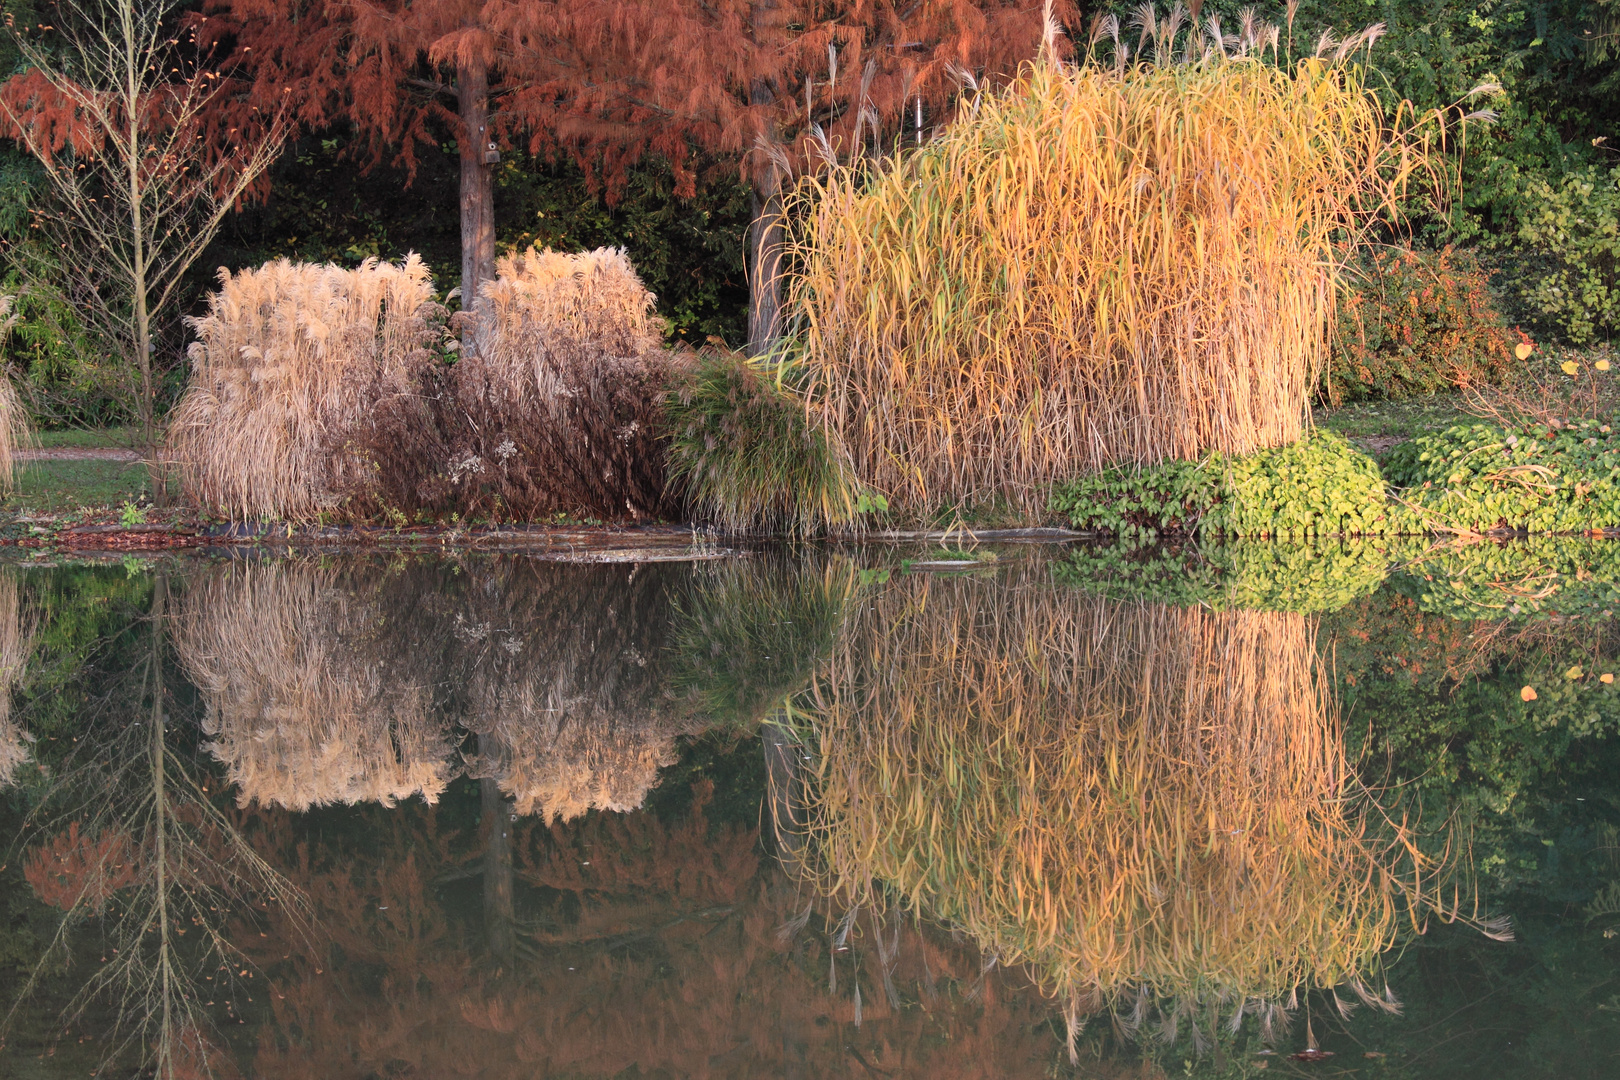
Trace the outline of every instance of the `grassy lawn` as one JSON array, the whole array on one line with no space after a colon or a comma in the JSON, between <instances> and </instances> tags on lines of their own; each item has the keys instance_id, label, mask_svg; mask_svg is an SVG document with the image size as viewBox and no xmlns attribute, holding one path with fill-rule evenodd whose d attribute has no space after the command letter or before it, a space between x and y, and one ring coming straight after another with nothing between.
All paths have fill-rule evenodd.
<instances>
[{"instance_id":1,"label":"grassy lawn","mask_svg":"<svg viewBox=\"0 0 1620 1080\"><path fill-rule=\"evenodd\" d=\"M1464 412L1461 395L1446 394L1429 397L1394 401L1372 401L1347 405L1338 409L1316 409L1314 417L1317 426L1356 439L1387 441L1392 439L1402 441L1429 432L1477 419Z\"/></svg>"},{"instance_id":2,"label":"grassy lawn","mask_svg":"<svg viewBox=\"0 0 1620 1080\"><path fill-rule=\"evenodd\" d=\"M133 446L138 432L131 428L113 428L102 430L91 430L73 429L36 432L38 446L45 448L126 448Z\"/></svg>"},{"instance_id":3,"label":"grassy lawn","mask_svg":"<svg viewBox=\"0 0 1620 1080\"><path fill-rule=\"evenodd\" d=\"M17 489L5 500L4 509L9 512L31 515L59 515L72 513L82 508L118 508L126 502L149 497L151 491L147 469L141 463L89 460L29 461L19 467Z\"/></svg>"}]
</instances>

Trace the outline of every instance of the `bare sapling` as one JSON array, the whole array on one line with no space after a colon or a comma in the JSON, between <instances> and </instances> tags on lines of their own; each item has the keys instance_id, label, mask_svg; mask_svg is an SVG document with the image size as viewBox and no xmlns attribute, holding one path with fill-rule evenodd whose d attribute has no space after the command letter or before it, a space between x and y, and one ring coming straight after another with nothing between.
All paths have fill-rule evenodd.
<instances>
[{"instance_id":1,"label":"bare sapling","mask_svg":"<svg viewBox=\"0 0 1620 1080\"><path fill-rule=\"evenodd\" d=\"M178 0L61 0L55 26L16 27L6 18L26 69L0 86L0 123L42 166L52 197L35 217L58 260L54 281L39 284L61 292L117 362L121 375L115 391L135 421L156 499L165 493L159 462L157 340L164 326L178 326L177 302L188 272L213 240L226 214L245 196L279 154L288 131L286 109L253 112L250 126L216 130L209 119L226 83L183 23Z\"/></svg>"}]
</instances>

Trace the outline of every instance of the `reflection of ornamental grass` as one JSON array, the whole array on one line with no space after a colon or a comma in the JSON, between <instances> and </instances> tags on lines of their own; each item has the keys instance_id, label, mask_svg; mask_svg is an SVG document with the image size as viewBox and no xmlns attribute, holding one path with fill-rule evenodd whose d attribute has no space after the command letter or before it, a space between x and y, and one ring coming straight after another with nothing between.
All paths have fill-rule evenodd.
<instances>
[{"instance_id":1,"label":"reflection of ornamental grass","mask_svg":"<svg viewBox=\"0 0 1620 1080\"><path fill-rule=\"evenodd\" d=\"M397 266L370 260L353 270L281 260L220 277L220 290L210 294L208 314L192 322L199 340L191 346L192 380L172 419L168 453L177 462L185 494L203 508L245 518L308 518L336 504L343 489L361 481L359 460L345 449L348 435L363 417L365 400L377 394L376 381L399 380L407 357L433 340L427 316L433 296L428 268L414 254Z\"/></svg>"},{"instance_id":2,"label":"reflection of ornamental grass","mask_svg":"<svg viewBox=\"0 0 1620 1080\"><path fill-rule=\"evenodd\" d=\"M23 621L18 585L15 575L8 571L0 571L0 789L6 787L29 756L26 744L32 738L11 718L11 689L22 674L31 650L32 636Z\"/></svg>"},{"instance_id":3,"label":"reflection of ornamental grass","mask_svg":"<svg viewBox=\"0 0 1620 1080\"><path fill-rule=\"evenodd\" d=\"M469 614L455 628L462 664L458 678L466 694L465 726L478 734L479 757L468 764L471 775L494 777L520 814L541 814L550 819L572 820L591 809L626 811L639 808L661 769L677 760L676 738L693 727L683 719L664 672L675 590L691 572L689 565L577 566L521 561L481 568L477 587L469 591Z\"/></svg>"},{"instance_id":4,"label":"reflection of ornamental grass","mask_svg":"<svg viewBox=\"0 0 1620 1080\"><path fill-rule=\"evenodd\" d=\"M203 730L214 739L209 749L226 767L243 805L254 801L300 811L319 805L373 801L389 804L417 793L434 802L453 774L448 726L433 704L432 672L413 660L407 639L378 634L379 607L363 584L307 563L227 566L191 584L175 641L180 658L208 706Z\"/></svg>"},{"instance_id":5,"label":"reflection of ornamental grass","mask_svg":"<svg viewBox=\"0 0 1620 1080\"><path fill-rule=\"evenodd\" d=\"M823 887L860 903L879 903L889 889L918 911L959 925L1005 962L1026 962L1042 985L1077 1008L1128 1005L1138 994L1184 1008L1222 1003L1234 1011L1288 999L1296 988L1347 986L1376 1001L1368 986L1402 925L1440 908L1434 865L1400 835L1378 838L1357 802L1309 621L1297 614L1230 612L1119 602L1053 591L1032 570L992 590L966 579L906 578L865 605L819 684L804 734L816 760L809 831Z\"/></svg>"},{"instance_id":6,"label":"reflection of ornamental grass","mask_svg":"<svg viewBox=\"0 0 1620 1080\"><path fill-rule=\"evenodd\" d=\"M1197 457L1210 450L1240 454L1298 439L1324 359L1336 271L1335 238L1427 158L1418 139L1391 139L1381 107L1354 67L1311 58L1286 71L1253 58L1212 57L1196 63L1125 68L1033 66L1004 91L979 93L940 137L886 166L832 171L805 189L795 253L804 270L795 283L815 418L847 448L859 481L886 495L895 510L917 512L948 502L1003 500L1037 513L1047 485L1081 468Z\"/></svg>"}]
</instances>

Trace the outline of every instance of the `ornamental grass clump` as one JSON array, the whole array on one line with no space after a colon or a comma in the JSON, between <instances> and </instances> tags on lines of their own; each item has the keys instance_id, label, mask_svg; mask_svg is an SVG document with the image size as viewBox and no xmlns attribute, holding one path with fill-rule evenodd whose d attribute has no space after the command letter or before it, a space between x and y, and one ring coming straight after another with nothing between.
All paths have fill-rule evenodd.
<instances>
[{"instance_id":1,"label":"ornamental grass clump","mask_svg":"<svg viewBox=\"0 0 1620 1080\"><path fill-rule=\"evenodd\" d=\"M558 513L615 520L672 517L682 509L666 483L661 407L666 388L686 356L665 348L654 295L644 286L622 249L604 248L578 255L535 249L499 258L496 279L483 283L471 314L457 318L472 349L454 365L430 364L417 373L419 397L384 403L367 441L381 500L397 509L531 521Z\"/></svg>"},{"instance_id":2,"label":"ornamental grass clump","mask_svg":"<svg viewBox=\"0 0 1620 1080\"><path fill-rule=\"evenodd\" d=\"M356 451L356 436L378 398L408 392L403 376L408 367L433 346L439 316L427 267L413 254L397 265L370 259L355 269L277 260L256 269L220 273L220 288L209 296L207 314L190 322L198 338L189 351L193 366L190 384L172 416L166 454L176 464L184 494L203 509L237 519L308 519L337 509L348 493L369 483L367 463Z\"/></svg>"},{"instance_id":3,"label":"ornamental grass clump","mask_svg":"<svg viewBox=\"0 0 1620 1080\"><path fill-rule=\"evenodd\" d=\"M846 464L825 431L807 421L802 395L786 379L787 369L762 365L730 351L711 349L700 354L692 366L678 375L666 405L670 479L683 486L698 513L729 532L781 531L801 536L852 521L860 504Z\"/></svg>"},{"instance_id":4,"label":"ornamental grass clump","mask_svg":"<svg viewBox=\"0 0 1620 1080\"><path fill-rule=\"evenodd\" d=\"M1346 988L1366 1003L1394 1007L1381 975L1381 958L1404 932L1420 932L1428 915L1461 916L1447 876L1448 856L1426 854L1408 824L1390 822L1363 792L1345 758L1330 679L1316 648L1314 623L1302 615L1111 601L1052 589L1040 568L1011 570L993 590L970 578L908 575L869 596L850 620L798 723L814 776L807 783L805 869L827 893L861 906L895 903L961 928L1003 963L1022 963L1071 1016L1109 1008L1128 1026L1156 1012L1165 1023L1271 1017L1300 990Z\"/></svg>"},{"instance_id":5,"label":"ornamental grass clump","mask_svg":"<svg viewBox=\"0 0 1620 1080\"><path fill-rule=\"evenodd\" d=\"M1277 35L1262 34L1231 57L1195 26L1194 61L1064 67L1046 59L1028 68L1006 89L978 93L935 140L883 163L830 169L798 195L793 254L802 271L792 284L812 418L848 454L858 481L885 495L895 511L920 515L942 504L1003 501L1037 515L1044 486L1083 470L1280 446L1299 438L1324 363L1342 240L1429 162L1430 126L1388 119L1357 68L1342 61L1365 41L1285 67L1260 57Z\"/></svg>"}]
</instances>

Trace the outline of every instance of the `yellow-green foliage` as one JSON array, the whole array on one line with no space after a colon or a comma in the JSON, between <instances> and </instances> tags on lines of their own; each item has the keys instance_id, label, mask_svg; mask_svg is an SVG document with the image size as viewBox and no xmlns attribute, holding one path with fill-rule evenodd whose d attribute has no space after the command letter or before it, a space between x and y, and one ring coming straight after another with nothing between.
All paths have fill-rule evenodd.
<instances>
[{"instance_id":1,"label":"yellow-green foliage","mask_svg":"<svg viewBox=\"0 0 1620 1080\"><path fill-rule=\"evenodd\" d=\"M1138 995L1231 1008L1286 999L1299 987L1366 986L1402 927L1440 906L1443 877L1400 829L1387 833L1354 785L1311 621L1305 616L1112 601L1053 590L1038 568L1015 569L993 590L977 579L908 574L875 591L852 615L801 721L813 764L805 867L827 891L856 903L884 904L886 894L963 929L1003 962L1025 962L1047 990L1082 1008L1131 1002Z\"/></svg>"},{"instance_id":2,"label":"yellow-green foliage","mask_svg":"<svg viewBox=\"0 0 1620 1080\"><path fill-rule=\"evenodd\" d=\"M808 366L812 415L847 448L860 482L885 495L895 510L915 514L948 502L1002 500L1037 513L1044 486L1082 470L1279 446L1298 439L1324 357L1337 271L1334 239L1426 158L1418 140L1391 138L1383 111L1354 68L1313 57L1285 70L1257 59L1211 55L1195 63L1128 67L1035 65L1003 91L980 93L938 139L885 165L832 170L801 193L794 255L803 270L792 287Z\"/></svg>"},{"instance_id":3,"label":"yellow-green foliage","mask_svg":"<svg viewBox=\"0 0 1620 1080\"><path fill-rule=\"evenodd\" d=\"M167 453L178 466L184 492L203 509L243 518L310 518L339 501L338 493L361 467L359 457L343 452L347 434L364 416L380 382L401 378L406 360L432 338L424 313L434 296L427 267L413 254L397 266L371 259L355 269L280 260L234 274L221 270L219 291L210 294L208 314L190 321L199 339L189 348L193 366L190 385L172 417Z\"/></svg>"}]
</instances>

